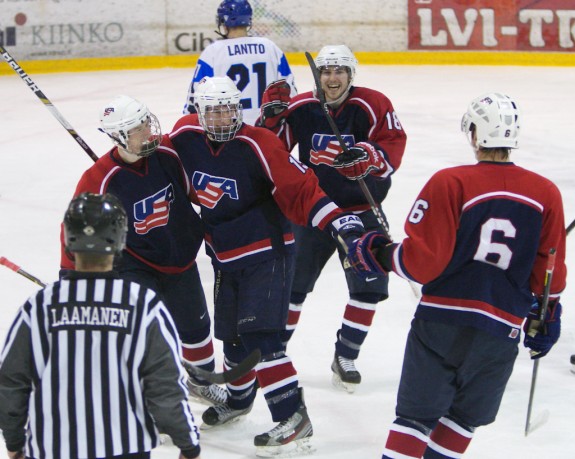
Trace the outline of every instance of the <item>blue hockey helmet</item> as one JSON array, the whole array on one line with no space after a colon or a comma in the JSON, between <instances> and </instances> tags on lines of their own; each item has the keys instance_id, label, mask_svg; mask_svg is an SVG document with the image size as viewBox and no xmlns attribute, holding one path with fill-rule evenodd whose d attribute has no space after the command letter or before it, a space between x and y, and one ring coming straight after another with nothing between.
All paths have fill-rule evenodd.
<instances>
[{"instance_id":1,"label":"blue hockey helmet","mask_svg":"<svg viewBox=\"0 0 575 459\"><path fill-rule=\"evenodd\" d=\"M232 27L251 27L252 21L252 8L247 0L223 0L220 4L217 10L216 20L216 24L218 28L223 25L229 28Z\"/></svg>"}]
</instances>

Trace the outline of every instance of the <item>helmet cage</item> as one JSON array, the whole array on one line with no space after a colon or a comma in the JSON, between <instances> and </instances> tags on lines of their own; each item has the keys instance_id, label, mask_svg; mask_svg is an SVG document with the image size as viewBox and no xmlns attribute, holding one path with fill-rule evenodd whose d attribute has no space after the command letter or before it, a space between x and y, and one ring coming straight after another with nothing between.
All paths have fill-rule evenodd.
<instances>
[{"instance_id":1,"label":"helmet cage","mask_svg":"<svg viewBox=\"0 0 575 459\"><path fill-rule=\"evenodd\" d=\"M236 133L241 127L243 119L243 115L240 100L240 92L229 77L213 77L211 78L204 78L198 85L194 94L194 102L198 115L199 120L209 139L213 141L221 142L225 142L234 138Z\"/></svg>"},{"instance_id":2,"label":"helmet cage","mask_svg":"<svg viewBox=\"0 0 575 459\"><path fill-rule=\"evenodd\" d=\"M100 118L101 124L101 130L109 136L114 143L129 153L137 156L144 157L151 155L161 143L162 135L160 123L155 115L151 113L145 105L133 98L126 96L119 96L104 108Z\"/></svg>"}]
</instances>

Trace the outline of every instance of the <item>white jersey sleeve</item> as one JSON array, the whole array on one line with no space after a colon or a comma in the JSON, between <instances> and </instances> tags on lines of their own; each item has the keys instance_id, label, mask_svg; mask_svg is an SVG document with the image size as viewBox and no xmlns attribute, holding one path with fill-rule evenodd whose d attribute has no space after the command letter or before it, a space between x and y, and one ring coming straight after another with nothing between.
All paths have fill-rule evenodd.
<instances>
[{"instance_id":1,"label":"white jersey sleeve","mask_svg":"<svg viewBox=\"0 0 575 459\"><path fill-rule=\"evenodd\" d=\"M193 78L189 88L188 95L184 109L184 114L196 112L193 106L193 96L195 85L205 77L220 76L229 76L242 93L243 121L253 126L258 117L263 93L268 84L279 79L286 79L292 88L291 95L295 96L297 92L294 81L294 77L284 54L275 43L265 37L242 37L238 38L218 40L210 45L203 51L198 60Z\"/></svg>"}]
</instances>

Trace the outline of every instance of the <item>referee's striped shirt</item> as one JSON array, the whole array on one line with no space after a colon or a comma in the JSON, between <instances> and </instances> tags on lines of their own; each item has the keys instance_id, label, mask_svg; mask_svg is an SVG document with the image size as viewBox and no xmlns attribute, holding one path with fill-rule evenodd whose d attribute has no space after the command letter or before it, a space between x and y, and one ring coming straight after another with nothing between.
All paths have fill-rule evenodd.
<instances>
[{"instance_id":1,"label":"referee's striped shirt","mask_svg":"<svg viewBox=\"0 0 575 459\"><path fill-rule=\"evenodd\" d=\"M168 311L154 292L133 282L124 281L112 273L74 273L70 277L49 285L35 296L30 298L20 310L8 333L3 351L0 355L0 423L7 445L22 443L26 433L26 456L34 458L104 458L149 451L160 443L157 427L171 436L176 446L183 450L199 449L199 435L187 402L186 373L180 363L178 335ZM24 431L27 415L30 423Z\"/></svg>"}]
</instances>

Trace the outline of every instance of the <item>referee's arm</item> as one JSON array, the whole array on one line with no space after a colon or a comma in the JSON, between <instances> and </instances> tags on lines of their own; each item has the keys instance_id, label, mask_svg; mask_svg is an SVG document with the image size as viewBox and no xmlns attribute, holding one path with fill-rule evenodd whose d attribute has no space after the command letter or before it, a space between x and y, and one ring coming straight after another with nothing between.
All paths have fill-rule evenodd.
<instances>
[{"instance_id":1,"label":"referee's arm","mask_svg":"<svg viewBox=\"0 0 575 459\"><path fill-rule=\"evenodd\" d=\"M3 434L7 450L13 452L22 451L25 445L26 435L25 427L28 419L28 410L30 394L32 389L32 363L30 329L23 319L22 309L11 327L5 346L0 357L0 428Z\"/></svg>"},{"instance_id":2,"label":"referee's arm","mask_svg":"<svg viewBox=\"0 0 575 459\"><path fill-rule=\"evenodd\" d=\"M187 374L181 365L178 353L169 343L162 332L162 328L169 325L156 319L149 326L147 335L146 352L143 363L144 395L147 406L160 431L169 435L174 443L186 458L196 458L200 455L199 434L187 401L188 393L186 384ZM176 330L171 330L174 334Z\"/></svg>"}]
</instances>

